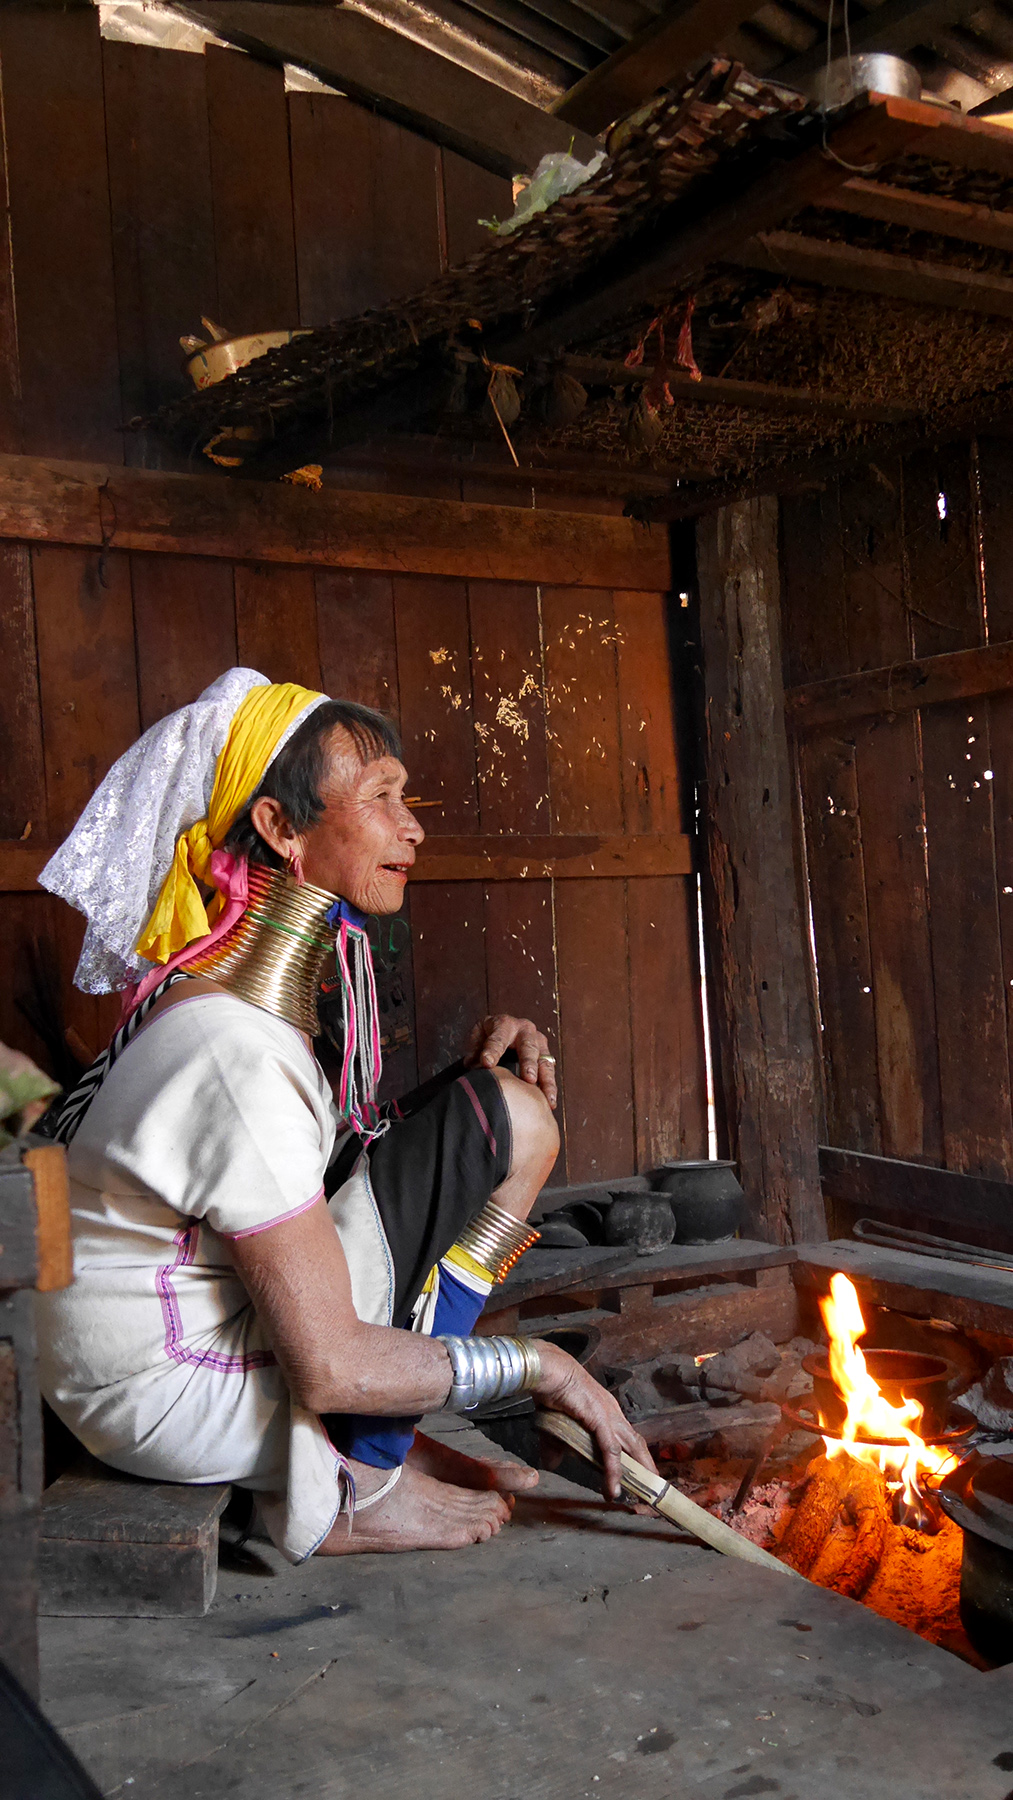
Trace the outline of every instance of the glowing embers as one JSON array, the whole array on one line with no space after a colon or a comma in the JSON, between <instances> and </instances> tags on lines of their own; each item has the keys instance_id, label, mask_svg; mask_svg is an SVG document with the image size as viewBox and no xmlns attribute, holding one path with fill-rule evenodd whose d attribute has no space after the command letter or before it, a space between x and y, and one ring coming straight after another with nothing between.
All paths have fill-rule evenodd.
<instances>
[{"instance_id":1,"label":"glowing embers","mask_svg":"<svg viewBox=\"0 0 1013 1800\"><path fill-rule=\"evenodd\" d=\"M829 1369L833 1384L845 1407L843 1420L837 1423L820 1408L819 1423L834 1435L824 1435L828 1462L845 1455L883 1472L895 1522L931 1534L939 1529L940 1512L925 1478L930 1477L935 1483L957 1465L957 1457L949 1450L918 1435L925 1409L922 1400L898 1395L897 1403L887 1398L871 1372L858 1341L867 1331L855 1287L845 1275L838 1273L831 1278L829 1295L819 1303L829 1342Z\"/></svg>"}]
</instances>

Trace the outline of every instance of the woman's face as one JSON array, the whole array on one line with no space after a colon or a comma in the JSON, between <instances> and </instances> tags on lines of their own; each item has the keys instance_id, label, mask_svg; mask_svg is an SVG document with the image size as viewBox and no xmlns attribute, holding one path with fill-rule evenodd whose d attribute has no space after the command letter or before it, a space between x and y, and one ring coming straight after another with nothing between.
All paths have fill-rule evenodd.
<instances>
[{"instance_id":1,"label":"woman's face","mask_svg":"<svg viewBox=\"0 0 1013 1800\"><path fill-rule=\"evenodd\" d=\"M351 739L341 726L331 733L328 747L330 752L320 792L326 808L319 822L304 835L303 865L306 881L340 895L366 914L391 914L401 909L408 874L425 833L403 799L408 774L399 759L387 755L363 764Z\"/></svg>"},{"instance_id":2,"label":"woman's face","mask_svg":"<svg viewBox=\"0 0 1013 1800\"><path fill-rule=\"evenodd\" d=\"M252 811L253 821L263 837L287 860L296 850L301 857L305 881L343 897L364 913L384 915L398 911L402 905L406 880L425 833L403 800L407 775L403 764L394 756L383 756L363 764L349 734L339 725L329 734L321 794L326 809L316 825L295 836L275 802L260 800Z\"/></svg>"}]
</instances>

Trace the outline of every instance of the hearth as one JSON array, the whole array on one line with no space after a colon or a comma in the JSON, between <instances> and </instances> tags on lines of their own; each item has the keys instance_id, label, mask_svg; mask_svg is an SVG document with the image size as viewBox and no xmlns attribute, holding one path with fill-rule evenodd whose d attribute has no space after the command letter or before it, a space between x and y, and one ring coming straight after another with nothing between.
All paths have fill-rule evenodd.
<instances>
[{"instance_id":1,"label":"hearth","mask_svg":"<svg viewBox=\"0 0 1013 1800\"><path fill-rule=\"evenodd\" d=\"M616 1389L627 1412L651 1444L659 1467L685 1494L815 1583L850 1597L982 1668L1004 1659L1001 1638L982 1636L966 1603L961 1617L961 1567L965 1534L937 1497L942 1482L952 1485L972 1449L1000 1449L957 1397L966 1391L979 1412L990 1403L980 1397L1004 1391L1004 1359L988 1372L989 1356L968 1336L943 1323L878 1314L868 1334L854 1286L839 1273L820 1305L827 1345L800 1336L779 1346L758 1332L722 1352L662 1360L620 1374ZM863 1351L866 1335L875 1335L878 1347Z\"/></svg>"}]
</instances>

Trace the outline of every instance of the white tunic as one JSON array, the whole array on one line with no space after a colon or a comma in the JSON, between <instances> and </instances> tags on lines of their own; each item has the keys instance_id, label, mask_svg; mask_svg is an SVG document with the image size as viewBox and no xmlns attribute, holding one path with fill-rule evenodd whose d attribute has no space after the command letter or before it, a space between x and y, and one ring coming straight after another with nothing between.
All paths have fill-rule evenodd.
<instances>
[{"instance_id":1,"label":"white tunic","mask_svg":"<svg viewBox=\"0 0 1013 1800\"><path fill-rule=\"evenodd\" d=\"M229 1243L294 1217L320 1199L340 1124L325 1077L299 1032L283 1021L226 993L180 999L144 1026L110 1070L69 1147L75 1280L67 1290L37 1296L41 1380L47 1401L90 1451L113 1467L152 1479L199 1483L240 1482L260 1493L260 1509L276 1543L293 1562L311 1554L331 1529L341 1502L340 1465L318 1417L293 1401L230 1255ZM347 1256L357 1314L368 1323L391 1323L394 1273L363 1157L352 1179L331 1199L330 1210Z\"/></svg>"}]
</instances>

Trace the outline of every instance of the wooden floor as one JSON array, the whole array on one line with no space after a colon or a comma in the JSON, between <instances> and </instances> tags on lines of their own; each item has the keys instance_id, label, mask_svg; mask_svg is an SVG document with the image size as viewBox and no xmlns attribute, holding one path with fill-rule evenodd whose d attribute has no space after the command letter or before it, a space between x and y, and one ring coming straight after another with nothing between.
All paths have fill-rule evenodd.
<instances>
[{"instance_id":1,"label":"wooden floor","mask_svg":"<svg viewBox=\"0 0 1013 1800\"><path fill-rule=\"evenodd\" d=\"M223 1569L214 1609L202 1620L44 1620L44 1704L107 1795L148 1800L343 1800L366 1793L374 1800L644 1800L740 1800L759 1795L808 1800L1006 1800L1013 1785L1013 1670L983 1675L833 1593L729 1561L692 1545L651 1519L609 1513L590 1495L555 1476L543 1476L542 1496L519 1504L512 1527L493 1543L457 1554L320 1560L292 1570L266 1549L260 1574Z\"/></svg>"}]
</instances>

